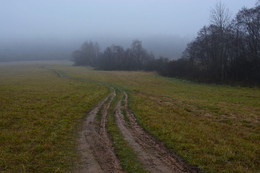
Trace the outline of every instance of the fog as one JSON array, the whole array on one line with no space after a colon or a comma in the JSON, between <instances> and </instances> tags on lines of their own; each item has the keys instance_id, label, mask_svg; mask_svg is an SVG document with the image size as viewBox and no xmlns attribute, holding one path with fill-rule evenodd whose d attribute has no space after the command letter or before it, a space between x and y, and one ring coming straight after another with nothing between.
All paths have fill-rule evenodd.
<instances>
[{"instance_id":1,"label":"fog","mask_svg":"<svg viewBox=\"0 0 260 173\"><path fill-rule=\"evenodd\" d=\"M69 59L71 52L79 47L85 41L91 40L100 43L101 50L112 44L121 45L128 48L132 40L137 39L142 40L144 48L152 52L157 56L163 56L171 58L179 58L187 43L193 39L201 27L209 23L209 19L210 11L218 1L212 0L127 0L43 0L39 1L31 0L0 0L0 60L37 59L46 59L50 60L65 59ZM227 0L223 2L233 15L243 7L253 7L257 0Z\"/></svg>"}]
</instances>

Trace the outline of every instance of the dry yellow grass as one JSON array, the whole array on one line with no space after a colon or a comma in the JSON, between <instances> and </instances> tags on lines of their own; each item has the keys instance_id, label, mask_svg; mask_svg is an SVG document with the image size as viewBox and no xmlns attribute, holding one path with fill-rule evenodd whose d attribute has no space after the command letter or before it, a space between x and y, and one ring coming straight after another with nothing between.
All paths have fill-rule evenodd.
<instances>
[{"instance_id":1,"label":"dry yellow grass","mask_svg":"<svg viewBox=\"0 0 260 173\"><path fill-rule=\"evenodd\" d=\"M196 165L206 172L258 172L260 169L260 125L259 121L260 115L260 88L233 87L224 85L202 84L193 83L188 81L162 77L152 73L140 72L120 72L94 71L89 68L67 66L56 66L55 68L59 69L71 76L78 78L83 78L94 81L98 81L112 85L127 91L130 97L130 105L136 116L139 122L147 131L166 144L167 147L175 152L190 164Z\"/></svg>"},{"instance_id":2,"label":"dry yellow grass","mask_svg":"<svg viewBox=\"0 0 260 173\"><path fill-rule=\"evenodd\" d=\"M77 125L88 110L108 94L109 90L105 87L97 84L93 84L62 78L52 71L44 68L40 65L28 64L20 64L18 65L8 64L0 66L0 159L0 172L63 172L69 170L77 156L74 146L76 141L76 131Z\"/></svg>"},{"instance_id":3,"label":"dry yellow grass","mask_svg":"<svg viewBox=\"0 0 260 173\"><path fill-rule=\"evenodd\" d=\"M198 165L204 172L259 172L260 158L260 88L253 88L235 87L220 85L199 84L186 81L162 77L153 73L139 72L119 72L97 71L82 67L76 67L67 63L63 64L48 65L48 69L55 69L62 72L66 75L78 80L60 78L52 71L42 68L38 65L31 65L0 67L0 110L1 114L0 123L0 168L2 172L61 172L71 166L69 162L70 158L75 158L75 153L72 148L75 143L75 128L80 119L84 115L84 111L88 110L110 91L97 83L115 87L128 92L130 106L143 128L165 144L170 149L175 152L190 164Z\"/></svg>"}]
</instances>

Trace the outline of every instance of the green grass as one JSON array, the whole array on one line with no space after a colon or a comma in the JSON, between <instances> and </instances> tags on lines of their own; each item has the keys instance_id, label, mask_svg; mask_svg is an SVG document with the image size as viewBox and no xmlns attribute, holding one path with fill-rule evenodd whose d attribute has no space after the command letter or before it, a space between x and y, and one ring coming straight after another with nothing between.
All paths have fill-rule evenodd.
<instances>
[{"instance_id":1,"label":"green grass","mask_svg":"<svg viewBox=\"0 0 260 173\"><path fill-rule=\"evenodd\" d=\"M95 118L97 121L99 125L101 122L102 116L102 112L106 104L108 104L111 98L111 96L109 96L102 106L99 107L97 114Z\"/></svg>"},{"instance_id":2,"label":"green grass","mask_svg":"<svg viewBox=\"0 0 260 173\"><path fill-rule=\"evenodd\" d=\"M75 153L72 149L75 144L75 128L83 114L108 94L109 90L97 83L127 90L129 96L129 104L139 123L143 128L165 144L169 149L174 151L188 163L196 165L205 172L259 172L260 168L260 88L233 87L225 85L200 84L178 79L161 77L154 73L138 72L122 72L96 71L89 68L72 66L68 63L57 65L49 65L48 68L55 69L74 79L82 79L79 81L61 78L53 72L39 67L38 65L0 66L0 132L0 171L5 172L63 172L71 167L71 159L76 158ZM110 129L114 134L114 142L122 139L114 123L113 116L109 116ZM129 156L123 156L129 152L124 150L128 143L118 142L118 147L122 158L126 158L125 165L129 162Z\"/></svg>"},{"instance_id":3,"label":"green grass","mask_svg":"<svg viewBox=\"0 0 260 173\"><path fill-rule=\"evenodd\" d=\"M124 102L125 98L125 95L122 96L121 104L122 108L121 109L121 113L123 114L124 120L128 125L130 125L130 121L128 117L127 116L125 106L125 100Z\"/></svg>"},{"instance_id":4,"label":"green grass","mask_svg":"<svg viewBox=\"0 0 260 173\"><path fill-rule=\"evenodd\" d=\"M0 65L0 159L0 173L11 172L64 172L70 170L73 166L74 161L77 159L75 144L77 135L76 130L81 119L85 114L89 110L109 93L108 89L100 85L83 82L62 78L52 71L45 69L40 65L36 65L32 64L28 65L23 64L17 65L7 64L6 66Z\"/></svg>"},{"instance_id":5,"label":"green grass","mask_svg":"<svg viewBox=\"0 0 260 173\"><path fill-rule=\"evenodd\" d=\"M133 172L137 173L141 173L146 172L143 167L142 165L137 158L137 156L134 152L133 150L124 139L120 131L116 125L115 121L114 112L116 104L117 104L122 96L122 93L118 90L116 90L117 96L112 100L111 105L108 110L108 115L107 130L111 137L113 142L113 146L116 154L124 171L129 173L133 173Z\"/></svg>"},{"instance_id":6,"label":"green grass","mask_svg":"<svg viewBox=\"0 0 260 173\"><path fill-rule=\"evenodd\" d=\"M260 88L233 87L225 85L201 84L178 79L161 77L154 73L136 72L97 71L82 67L73 67L69 65L54 66L71 76L106 83L118 86L129 92L129 104L143 128L165 144L167 147L175 152L190 164L197 165L205 172L259 172L260 168L260 125L259 121L260 117Z\"/></svg>"}]
</instances>

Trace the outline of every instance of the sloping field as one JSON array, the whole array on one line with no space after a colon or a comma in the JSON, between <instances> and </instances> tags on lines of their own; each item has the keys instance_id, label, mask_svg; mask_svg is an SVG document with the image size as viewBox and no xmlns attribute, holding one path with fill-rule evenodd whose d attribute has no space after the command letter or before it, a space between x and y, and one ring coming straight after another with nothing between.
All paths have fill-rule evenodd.
<instances>
[{"instance_id":1,"label":"sloping field","mask_svg":"<svg viewBox=\"0 0 260 173\"><path fill-rule=\"evenodd\" d=\"M0 173L11 172L63 172L72 168L74 162L77 158L75 149L77 124L82 121L82 116L94 106L110 92L106 87L96 84L92 84L84 82L74 81L69 79L61 78L54 72L44 68L40 65L26 64L14 65L0 65Z\"/></svg>"},{"instance_id":2,"label":"sloping field","mask_svg":"<svg viewBox=\"0 0 260 173\"><path fill-rule=\"evenodd\" d=\"M148 132L164 143L169 149L173 151L191 165L197 165L202 170L206 172L258 172L260 169L260 125L259 121L260 117L260 92L259 88L234 87L222 85L216 85L198 84L186 81L161 77L153 73L137 72L118 72L96 71L81 67L63 66L54 67L73 77L108 83L122 89L127 91L129 95L129 104L136 117L139 124Z\"/></svg>"},{"instance_id":3,"label":"sloping field","mask_svg":"<svg viewBox=\"0 0 260 173\"><path fill-rule=\"evenodd\" d=\"M154 73L140 72L119 72L97 71L90 68L73 66L67 63L45 64L41 63L37 65L29 64L0 66L0 132L0 172L62 172L70 170L74 167L74 172L196 172L194 165L204 172L259 172L260 168L260 88L233 87L221 85L214 85L198 84L181 80L161 77ZM191 165L187 166L182 160Z\"/></svg>"}]
</instances>

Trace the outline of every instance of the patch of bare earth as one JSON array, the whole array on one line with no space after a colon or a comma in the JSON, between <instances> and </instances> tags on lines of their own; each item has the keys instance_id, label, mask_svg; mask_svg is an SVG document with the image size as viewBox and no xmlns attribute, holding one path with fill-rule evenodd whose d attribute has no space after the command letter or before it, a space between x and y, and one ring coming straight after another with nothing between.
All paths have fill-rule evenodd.
<instances>
[{"instance_id":1,"label":"patch of bare earth","mask_svg":"<svg viewBox=\"0 0 260 173\"><path fill-rule=\"evenodd\" d=\"M175 155L167 150L163 145L158 142L150 135L145 132L138 124L134 116L129 109L128 104L128 100L126 92L125 94L125 105L124 109L126 110L126 115L129 120L129 125L124 121L124 117L121 113L121 100L117 105L115 114L116 120L117 125L125 139L137 154L139 159L142 163L145 169L150 172L155 173L161 172L164 173L177 172L175 173L192 172L196 172L189 168Z\"/></svg>"},{"instance_id":2,"label":"patch of bare earth","mask_svg":"<svg viewBox=\"0 0 260 173\"><path fill-rule=\"evenodd\" d=\"M108 97L103 100L87 114L83 122L78 141L78 151L80 154L80 161L76 164L76 168L73 172L85 173L86 172L93 172L97 173L104 172L123 172L120 163L115 154L113 148L111 139L108 135L106 127L108 110L112 101L115 97L116 93L114 91L106 104ZM138 158L148 172L157 173L159 172L164 173L172 173L197 172L196 170L189 167L184 163L173 153L168 150L165 146L143 130L138 124L134 116L131 112L128 105L128 97L125 92L124 107L121 106L121 99L116 106L114 115L116 123L125 140L138 156ZM98 125L96 117L97 113L102 106L104 107L101 112L102 118ZM126 110L126 116L129 121L128 123L124 120L124 116L121 112L122 108Z\"/></svg>"},{"instance_id":3,"label":"patch of bare earth","mask_svg":"<svg viewBox=\"0 0 260 173\"><path fill-rule=\"evenodd\" d=\"M85 118L81 129L78 141L78 151L80 154L80 161L76 164L76 168L73 172L85 173L86 172L93 172L97 173L102 172L122 172L122 170L119 162L113 151L112 143L108 136L106 129L107 110L110 106L111 102L115 96L114 92L109 101L104 107L102 111L102 117L100 126L97 126L97 123L95 123L95 118L99 109L105 102L108 98L103 100L91 111L89 113Z\"/></svg>"}]
</instances>

